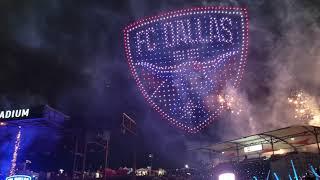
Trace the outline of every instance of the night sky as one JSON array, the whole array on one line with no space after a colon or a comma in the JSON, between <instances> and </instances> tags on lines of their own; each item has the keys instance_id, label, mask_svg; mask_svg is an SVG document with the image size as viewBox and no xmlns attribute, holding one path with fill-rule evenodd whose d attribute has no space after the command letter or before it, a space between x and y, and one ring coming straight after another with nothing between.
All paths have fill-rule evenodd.
<instances>
[{"instance_id":1,"label":"night sky","mask_svg":"<svg viewBox=\"0 0 320 180\"><path fill-rule=\"evenodd\" d=\"M109 166L116 168L123 166L131 166L132 158L132 144L131 137L120 134L120 125L123 111L128 114L138 123L138 167L146 166L148 153L153 153L155 157L155 167L164 166L169 168L182 167L188 160L186 153L187 146L210 142L215 142L225 139L296 123L287 116L287 110L280 110L279 97L284 97L291 89L302 89L319 101L320 91L320 4L316 0L304 1L263 0L259 1L219 1L179 0L165 1L133 0L84 1L42 0L5 0L0 2L0 58L0 103L2 108L48 104L72 117L64 126L93 131L107 129L111 131L111 140ZM128 24L143 17L183 8L204 5L226 5L247 7L249 14L249 54L247 68L239 92L246 100L246 105L250 112L241 118L224 115L201 133L189 135L171 126L156 113L146 102L136 86L128 67L124 54L122 29ZM62 141L57 141L55 146L57 157L54 166L62 166L61 157L67 157L65 151L71 146L67 136L60 132Z\"/></svg>"}]
</instances>

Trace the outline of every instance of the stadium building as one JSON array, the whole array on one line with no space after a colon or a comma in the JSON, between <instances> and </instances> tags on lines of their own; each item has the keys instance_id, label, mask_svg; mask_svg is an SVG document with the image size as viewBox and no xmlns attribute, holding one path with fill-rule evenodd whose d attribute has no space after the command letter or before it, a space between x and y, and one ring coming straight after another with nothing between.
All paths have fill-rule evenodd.
<instances>
[{"instance_id":1,"label":"stadium building","mask_svg":"<svg viewBox=\"0 0 320 180\"><path fill-rule=\"evenodd\" d=\"M198 147L193 147L191 151L194 157L205 157L205 159L211 159L210 166L209 168L214 179L219 179L224 177L228 177L233 180L234 176L237 180L260 179L301 179L310 177L311 179L319 178L320 153L319 142L320 127L310 126L302 125L304 126L292 126L271 131L244 137L237 139L215 144L211 144Z\"/></svg>"}]
</instances>

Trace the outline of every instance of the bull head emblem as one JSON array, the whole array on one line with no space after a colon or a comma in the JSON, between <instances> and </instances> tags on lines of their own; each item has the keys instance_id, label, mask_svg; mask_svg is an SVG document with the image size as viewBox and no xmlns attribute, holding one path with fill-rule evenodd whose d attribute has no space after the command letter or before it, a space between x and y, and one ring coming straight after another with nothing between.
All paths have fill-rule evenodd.
<instances>
[{"instance_id":1,"label":"bull head emblem","mask_svg":"<svg viewBox=\"0 0 320 180\"><path fill-rule=\"evenodd\" d=\"M219 104L218 100L218 96L227 84L236 87L239 85L244 69L247 57L248 35L248 19L246 9L234 7L203 7L201 8L185 9L143 19L127 26L124 31L124 39L126 56L133 75L139 88L146 99L154 109L158 111L163 117L173 124L189 132L197 132L209 124L218 117L222 109Z\"/></svg>"}]
</instances>

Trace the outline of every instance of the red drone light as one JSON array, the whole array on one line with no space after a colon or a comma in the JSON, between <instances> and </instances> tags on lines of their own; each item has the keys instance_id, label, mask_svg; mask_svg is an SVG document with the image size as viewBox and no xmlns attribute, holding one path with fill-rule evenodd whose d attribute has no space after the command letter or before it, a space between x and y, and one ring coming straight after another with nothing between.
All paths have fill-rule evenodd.
<instances>
[{"instance_id":1,"label":"red drone light","mask_svg":"<svg viewBox=\"0 0 320 180\"><path fill-rule=\"evenodd\" d=\"M179 127L189 132L197 132L204 128L217 118L223 109L219 105L218 96L227 84L237 88L241 80L246 62L248 50L248 17L246 8L230 7L201 7L197 8L185 9L143 19L133 23L126 27L124 31L124 35L125 51L129 66L139 88L146 99L151 105L156 110L166 119L174 125Z\"/></svg>"}]
</instances>

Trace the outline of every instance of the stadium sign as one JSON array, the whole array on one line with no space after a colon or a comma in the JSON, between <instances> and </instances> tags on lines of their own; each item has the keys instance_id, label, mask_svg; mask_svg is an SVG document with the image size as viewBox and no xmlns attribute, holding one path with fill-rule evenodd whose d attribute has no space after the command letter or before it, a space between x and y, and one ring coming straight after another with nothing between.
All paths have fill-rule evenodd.
<instances>
[{"instance_id":1,"label":"stadium sign","mask_svg":"<svg viewBox=\"0 0 320 180\"><path fill-rule=\"evenodd\" d=\"M174 125L179 127L189 132L197 132L204 128L217 118L222 110L218 97L227 84L235 88L240 84L247 58L248 36L248 18L246 8L230 7L201 7L170 12L157 16L147 18L133 23L127 26L124 31L124 35L125 51L129 66L139 88L146 99L151 105L156 110L166 119Z\"/></svg>"},{"instance_id":2,"label":"stadium sign","mask_svg":"<svg viewBox=\"0 0 320 180\"><path fill-rule=\"evenodd\" d=\"M44 118L44 106L35 106L37 107L23 108L14 108L6 110L0 110L0 121L2 122L19 120L36 119L40 118Z\"/></svg>"},{"instance_id":3,"label":"stadium sign","mask_svg":"<svg viewBox=\"0 0 320 180\"><path fill-rule=\"evenodd\" d=\"M7 177L6 180L30 180L33 179L29 176L25 175L12 175L14 176Z\"/></svg>"},{"instance_id":4,"label":"stadium sign","mask_svg":"<svg viewBox=\"0 0 320 180\"><path fill-rule=\"evenodd\" d=\"M260 144L256 145L247 147L244 147L244 152L247 153L253 152L260 151L263 149L262 144Z\"/></svg>"},{"instance_id":5,"label":"stadium sign","mask_svg":"<svg viewBox=\"0 0 320 180\"><path fill-rule=\"evenodd\" d=\"M16 110L12 110L0 111L0 119L18 118L25 118L29 116L29 113L30 109L18 109Z\"/></svg>"}]
</instances>

